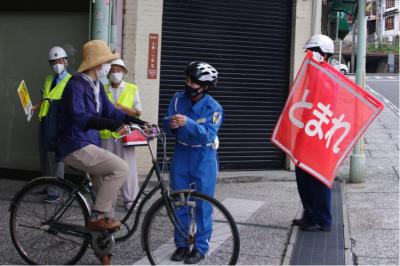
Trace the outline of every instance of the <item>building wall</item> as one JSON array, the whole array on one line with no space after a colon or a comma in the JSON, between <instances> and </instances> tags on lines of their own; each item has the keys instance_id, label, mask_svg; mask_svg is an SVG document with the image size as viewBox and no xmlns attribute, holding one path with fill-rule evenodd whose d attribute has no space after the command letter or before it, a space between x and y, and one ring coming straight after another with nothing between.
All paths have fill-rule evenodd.
<instances>
[{"instance_id":1,"label":"building wall","mask_svg":"<svg viewBox=\"0 0 400 266\"><path fill-rule=\"evenodd\" d=\"M123 49L123 58L129 69L127 80L136 82L139 87L141 99L143 103L143 113L142 118L145 120L155 122L157 121L159 93L159 78L161 41L163 0L146 0L128 1L126 0L124 8ZM301 64L304 54L303 46L307 39L312 35L313 0L299 0L293 2L292 39L290 83L294 80L296 74ZM151 80L147 78L148 46L150 33L155 33L159 34L158 64L157 79ZM146 174L151 166L151 162L148 151L143 147L137 147L137 154L138 170L140 175ZM155 143L152 143L155 151Z\"/></svg>"},{"instance_id":2,"label":"building wall","mask_svg":"<svg viewBox=\"0 0 400 266\"><path fill-rule=\"evenodd\" d=\"M380 35L386 37L391 36L395 36L400 34L400 14L399 16L400 8L400 0L394 0L395 6L390 8L386 8L386 0L380 0L375 2L377 2L377 14L376 14L380 21L380 23L379 21L380 26L376 28L379 29L377 33L380 38ZM392 30L385 30L385 22L386 18L392 16L394 16L394 29ZM388 39L384 41L389 41Z\"/></svg>"},{"instance_id":3,"label":"building wall","mask_svg":"<svg viewBox=\"0 0 400 266\"><path fill-rule=\"evenodd\" d=\"M125 12L124 18L123 35L123 58L129 70L126 80L135 82L138 86L143 107L142 116L141 118L147 121L157 123L158 117L159 87L159 72L161 44L162 18L163 0L144 0L130 1L126 0L124 8ZM155 33L159 35L158 48L157 79L148 79L147 77L149 38L149 33ZM138 169L139 175L146 174L151 167L151 158L147 147L136 147ZM152 146L156 152L155 141Z\"/></svg>"},{"instance_id":4,"label":"building wall","mask_svg":"<svg viewBox=\"0 0 400 266\"><path fill-rule=\"evenodd\" d=\"M28 86L31 90L33 101L37 102L40 95L38 89L42 84L44 75L49 72L46 59L47 51L52 45L64 45L63 40L72 43L77 55L70 58L70 62L73 67L70 71L74 72L75 67L80 61L80 48L88 37L88 13L56 13L38 13L38 18L44 23L39 26L32 22L32 18L27 17L27 13L19 13L22 19L8 18L2 14L4 23L0 23L0 31L9 32L13 34L4 33L8 40L1 44L3 55L15 55L19 46L12 45L11 38L15 32L19 33L19 37L21 28L29 29L33 26L31 32L39 36L42 31L45 38L37 38L27 47L21 50L28 49L28 55L36 58L27 62L34 62L38 67L33 76L31 64L22 64L17 60L5 60L5 62L17 62L13 64L8 63L0 83L7 89L0 90L2 94L13 98L5 103L1 109L12 108L4 111L6 122L14 116L18 116L18 124L14 121L10 122L10 126L3 131L4 150L0 157L0 167L29 170L40 170L37 155L37 119L27 123L19 105L19 100L14 92L20 81L24 79L28 82ZM159 75L161 51L163 0L124 0L123 32L122 56L129 70L127 80L138 84L143 105L143 119L154 122L158 121L159 83ZM304 53L302 46L311 34L311 25L313 0L298 0L293 2L294 8L292 26L291 77L292 81L301 63ZM147 79L147 72L149 33L155 33L159 35L159 39L157 79ZM152 164L147 150L140 146L138 150L138 166L140 175L146 173ZM66 39L64 30L59 30L59 25L65 20L66 29L72 30L71 36ZM15 20L28 25L20 28L16 31L12 31L16 24ZM58 27L56 31L49 34L49 28ZM22 132L16 139L14 132ZM14 71L16 76L7 73L7 71ZM14 43L21 44L27 43L20 40ZM7 43L10 50L4 50ZM63 10L64 6L60 5L59 10ZM30 35L26 33L25 37L29 39ZM29 53L29 50L35 50L35 53ZM16 12L21 8L17 5ZM55 16L50 19L46 16ZM15 129L10 129L12 124ZM65 36L59 37L59 33ZM16 140L20 143L12 143ZM23 72L21 66L25 67ZM152 147L155 149L155 142Z\"/></svg>"},{"instance_id":5,"label":"building wall","mask_svg":"<svg viewBox=\"0 0 400 266\"><path fill-rule=\"evenodd\" d=\"M291 63L290 84L292 84L301 65L303 59L305 55L303 47L306 41L311 37L312 33L313 6L313 0L298 0L293 2L292 32L291 53ZM294 164L290 160L288 156L286 162L286 167L289 169L294 170ZM320 13L317 17L321 17ZM320 26L321 25L319 20L318 22ZM319 26L319 30L322 28Z\"/></svg>"},{"instance_id":6,"label":"building wall","mask_svg":"<svg viewBox=\"0 0 400 266\"><path fill-rule=\"evenodd\" d=\"M291 72L290 76L291 78L291 82L293 81L297 72L300 67L303 58L305 54L303 47L306 41L310 38L312 34L312 30L313 0L297 0L299 1L294 1L293 6L292 33L292 37L291 64Z\"/></svg>"},{"instance_id":7,"label":"building wall","mask_svg":"<svg viewBox=\"0 0 400 266\"><path fill-rule=\"evenodd\" d=\"M23 79L26 83L32 103L36 104L41 100L42 96L40 91L43 85L46 76L52 73L48 61L48 50L54 46L61 46L67 51L69 65L68 70L73 74L81 62L81 48L88 38L88 12L44 12L27 10L23 12L0 12L0 99L0 119L2 127L0 134L0 168L36 171L40 171L38 144L38 112L35 113L30 122L27 121L16 90Z\"/></svg>"}]
</instances>

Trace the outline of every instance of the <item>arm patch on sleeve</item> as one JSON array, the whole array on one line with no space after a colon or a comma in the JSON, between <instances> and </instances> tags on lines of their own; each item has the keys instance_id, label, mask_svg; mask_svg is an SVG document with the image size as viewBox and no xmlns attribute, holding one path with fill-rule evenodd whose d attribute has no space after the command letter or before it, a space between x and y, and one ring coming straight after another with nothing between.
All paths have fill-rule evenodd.
<instances>
[{"instance_id":1,"label":"arm patch on sleeve","mask_svg":"<svg viewBox=\"0 0 400 266\"><path fill-rule=\"evenodd\" d=\"M212 122L214 124L218 124L221 120L222 115L221 114L220 112L214 112Z\"/></svg>"}]
</instances>

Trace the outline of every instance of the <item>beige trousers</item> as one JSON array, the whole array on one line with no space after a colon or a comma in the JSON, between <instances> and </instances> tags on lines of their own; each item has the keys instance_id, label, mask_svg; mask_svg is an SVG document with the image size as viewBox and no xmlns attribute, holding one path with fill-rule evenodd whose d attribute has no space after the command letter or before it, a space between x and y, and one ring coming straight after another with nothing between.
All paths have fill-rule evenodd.
<instances>
[{"instance_id":1,"label":"beige trousers","mask_svg":"<svg viewBox=\"0 0 400 266\"><path fill-rule=\"evenodd\" d=\"M121 139L108 138L110 139L105 139L101 140L101 147L113 153L123 159L127 162L130 168L130 173L125 184L122 186L121 191L123 202L125 204L133 202L137 195L139 190L139 186L137 170L136 161L135 146L128 147L124 147Z\"/></svg>"},{"instance_id":2,"label":"beige trousers","mask_svg":"<svg viewBox=\"0 0 400 266\"><path fill-rule=\"evenodd\" d=\"M110 152L91 144L69 154L63 160L64 163L82 171L87 172L92 176L93 180L96 184L95 186L97 190L96 199L94 209L101 212L104 212L106 217L114 217L114 209L118 192L123 185L124 185L129 174L129 166L124 160Z\"/></svg>"}]
</instances>

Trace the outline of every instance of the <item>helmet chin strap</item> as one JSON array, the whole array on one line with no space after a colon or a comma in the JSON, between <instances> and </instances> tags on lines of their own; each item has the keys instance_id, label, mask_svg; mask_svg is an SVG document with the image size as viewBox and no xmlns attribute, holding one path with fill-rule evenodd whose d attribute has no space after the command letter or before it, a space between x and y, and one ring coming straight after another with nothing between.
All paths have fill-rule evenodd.
<instances>
[{"instance_id":1,"label":"helmet chin strap","mask_svg":"<svg viewBox=\"0 0 400 266\"><path fill-rule=\"evenodd\" d=\"M190 98L193 104L194 103L195 103L199 101L204 95L202 92L201 94L199 94L195 96L190 96Z\"/></svg>"},{"instance_id":2,"label":"helmet chin strap","mask_svg":"<svg viewBox=\"0 0 400 266\"><path fill-rule=\"evenodd\" d=\"M204 98L204 95L208 93L208 90L204 88L202 89L204 89L201 93L197 93L199 94L192 96L194 95L191 95L189 96L192 102L195 103L201 99L203 96ZM201 89L200 87L197 91Z\"/></svg>"}]
</instances>

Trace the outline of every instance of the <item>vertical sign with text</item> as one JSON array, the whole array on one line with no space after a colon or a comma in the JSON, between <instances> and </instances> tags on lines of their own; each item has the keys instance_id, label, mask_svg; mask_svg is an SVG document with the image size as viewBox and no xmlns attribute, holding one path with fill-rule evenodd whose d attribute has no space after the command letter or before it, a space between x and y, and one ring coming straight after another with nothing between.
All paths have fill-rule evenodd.
<instances>
[{"instance_id":1,"label":"vertical sign with text","mask_svg":"<svg viewBox=\"0 0 400 266\"><path fill-rule=\"evenodd\" d=\"M149 33L149 45L148 60L148 64L147 75L148 79L157 79L157 72L158 52L158 41L159 37L158 34L153 33Z\"/></svg>"}]
</instances>

